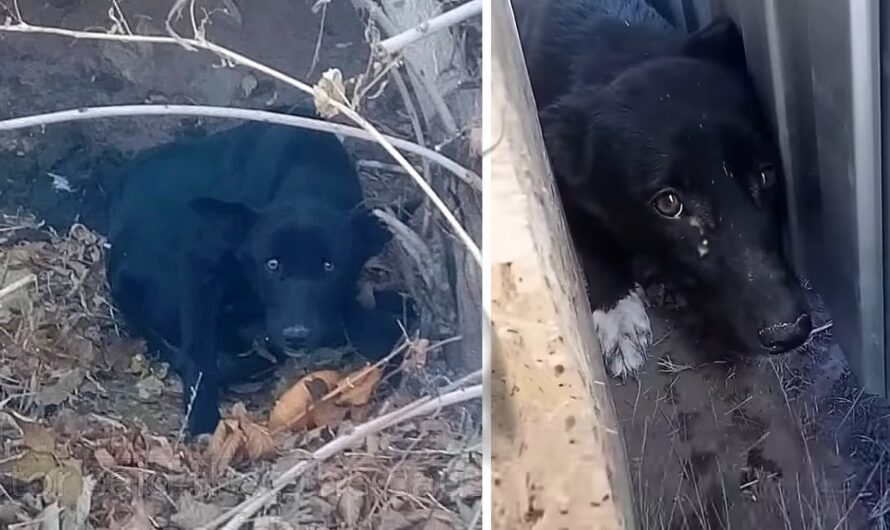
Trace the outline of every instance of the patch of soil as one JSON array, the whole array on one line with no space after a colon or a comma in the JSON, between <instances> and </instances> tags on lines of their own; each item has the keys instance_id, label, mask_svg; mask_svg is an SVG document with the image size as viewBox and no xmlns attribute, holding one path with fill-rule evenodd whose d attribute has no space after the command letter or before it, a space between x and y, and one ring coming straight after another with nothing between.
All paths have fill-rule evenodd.
<instances>
[{"instance_id":1,"label":"patch of soil","mask_svg":"<svg viewBox=\"0 0 890 530\"><path fill-rule=\"evenodd\" d=\"M657 307L649 310L656 344L639 380L613 385L613 395L624 433L632 480L642 529L803 528L867 528L867 508L858 500L857 465L825 437L825 423L818 420L821 414L802 393L799 379L792 378L792 365L814 357L813 349L824 349L825 338L814 340L810 351L772 358L720 360L724 353L700 335L682 308ZM819 373L819 365L811 365L806 373Z\"/></svg>"}]
</instances>

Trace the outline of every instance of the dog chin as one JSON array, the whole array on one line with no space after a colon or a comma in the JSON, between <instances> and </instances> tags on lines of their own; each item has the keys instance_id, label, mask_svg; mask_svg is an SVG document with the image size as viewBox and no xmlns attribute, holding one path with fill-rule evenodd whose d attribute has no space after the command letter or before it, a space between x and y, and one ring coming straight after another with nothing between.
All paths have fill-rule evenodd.
<instances>
[{"instance_id":1,"label":"dog chin","mask_svg":"<svg viewBox=\"0 0 890 530\"><path fill-rule=\"evenodd\" d=\"M635 376L644 365L652 337L650 321L643 301L635 291L631 291L612 308L608 310L595 310L592 315L595 329L607 370L611 376L622 379Z\"/></svg>"}]
</instances>

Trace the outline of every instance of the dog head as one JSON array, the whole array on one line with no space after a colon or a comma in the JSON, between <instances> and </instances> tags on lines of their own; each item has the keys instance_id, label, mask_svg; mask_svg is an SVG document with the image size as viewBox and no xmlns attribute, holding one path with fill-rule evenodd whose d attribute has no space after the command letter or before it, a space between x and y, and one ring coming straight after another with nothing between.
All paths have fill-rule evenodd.
<instances>
[{"instance_id":1,"label":"dog head","mask_svg":"<svg viewBox=\"0 0 890 530\"><path fill-rule=\"evenodd\" d=\"M614 240L626 250L655 264L709 320L726 331L727 338L752 351L785 352L804 343L812 329L803 293L782 255L780 223L783 202L780 158L745 70L741 38L733 24L722 20L690 37L679 53L648 60L623 72L608 85L579 87L543 111L541 118L548 150L569 215L607 228Z\"/></svg>"},{"instance_id":2,"label":"dog head","mask_svg":"<svg viewBox=\"0 0 890 530\"><path fill-rule=\"evenodd\" d=\"M218 224L224 232L223 236L230 244L235 261L264 308L267 340L278 347L315 348L343 331L343 322L355 301L356 285L361 268L368 259L380 251L389 238L389 232L363 207L350 213L312 200L257 211L246 206L205 199L192 202L192 207L204 217L217 217L226 221Z\"/></svg>"}]
</instances>

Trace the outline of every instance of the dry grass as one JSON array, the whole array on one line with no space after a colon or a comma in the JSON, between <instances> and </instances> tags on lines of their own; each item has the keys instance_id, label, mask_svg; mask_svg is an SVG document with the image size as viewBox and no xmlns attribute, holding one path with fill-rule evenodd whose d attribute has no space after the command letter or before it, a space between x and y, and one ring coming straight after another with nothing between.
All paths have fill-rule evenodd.
<instances>
[{"instance_id":1,"label":"dry grass","mask_svg":"<svg viewBox=\"0 0 890 530\"><path fill-rule=\"evenodd\" d=\"M103 238L77 224L67 234L56 234L41 227L32 217L0 217L0 393L0 527L31 528L31 521L81 515L95 528L196 527L249 496L331 437L350 428L350 422L276 438L274 455L259 461L236 461L218 476L212 473L212 457L204 445L178 443L181 415L178 383L163 365L144 362L144 345L122 334L109 304L103 266ZM286 489L253 526L257 528L464 528L477 519L481 494L481 427L477 406L452 408L435 416L410 422L366 439L361 445L324 463L294 486ZM402 385L379 392L370 406L353 412L352 423L408 403L447 380L446 373L405 370ZM272 391L243 394L248 413L258 421L271 405ZM37 281L18 282L32 274ZM2 290L17 281L16 290ZM53 506L66 508L59 516Z\"/></svg>"}]
</instances>

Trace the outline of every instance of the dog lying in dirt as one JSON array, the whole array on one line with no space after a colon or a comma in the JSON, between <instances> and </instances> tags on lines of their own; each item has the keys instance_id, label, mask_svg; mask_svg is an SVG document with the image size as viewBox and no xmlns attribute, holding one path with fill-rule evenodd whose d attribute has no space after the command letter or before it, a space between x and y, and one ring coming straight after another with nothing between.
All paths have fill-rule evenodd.
<instances>
[{"instance_id":1,"label":"dog lying in dirt","mask_svg":"<svg viewBox=\"0 0 890 530\"><path fill-rule=\"evenodd\" d=\"M709 322L712 329L739 351L782 353L805 343L812 328L803 293L782 254L779 222L783 203L779 154L747 72L742 37L733 22L723 18L691 35L679 34L642 0L530 0L516 5L521 38L548 153L555 173L569 227L586 276L595 327L609 373L619 377L632 375L642 367L652 335L644 303L634 290L642 271L653 271L670 281Z\"/></svg>"},{"instance_id":2,"label":"dog lying in dirt","mask_svg":"<svg viewBox=\"0 0 890 530\"><path fill-rule=\"evenodd\" d=\"M275 352L288 348L308 349L341 344L349 338L364 356L377 360L389 351L401 335L395 314L362 308L356 302L357 281L363 265L389 240L389 234L363 206L363 192L351 158L335 135L274 125L250 123L207 137L180 141L146 151L124 169L114 190L109 223L110 250L106 266L114 302L137 332L148 338L150 349L160 351L181 378L190 433L211 432L218 424L220 387L267 368L269 361L257 356L237 356L250 348L250 339L259 334Z\"/></svg>"}]
</instances>

